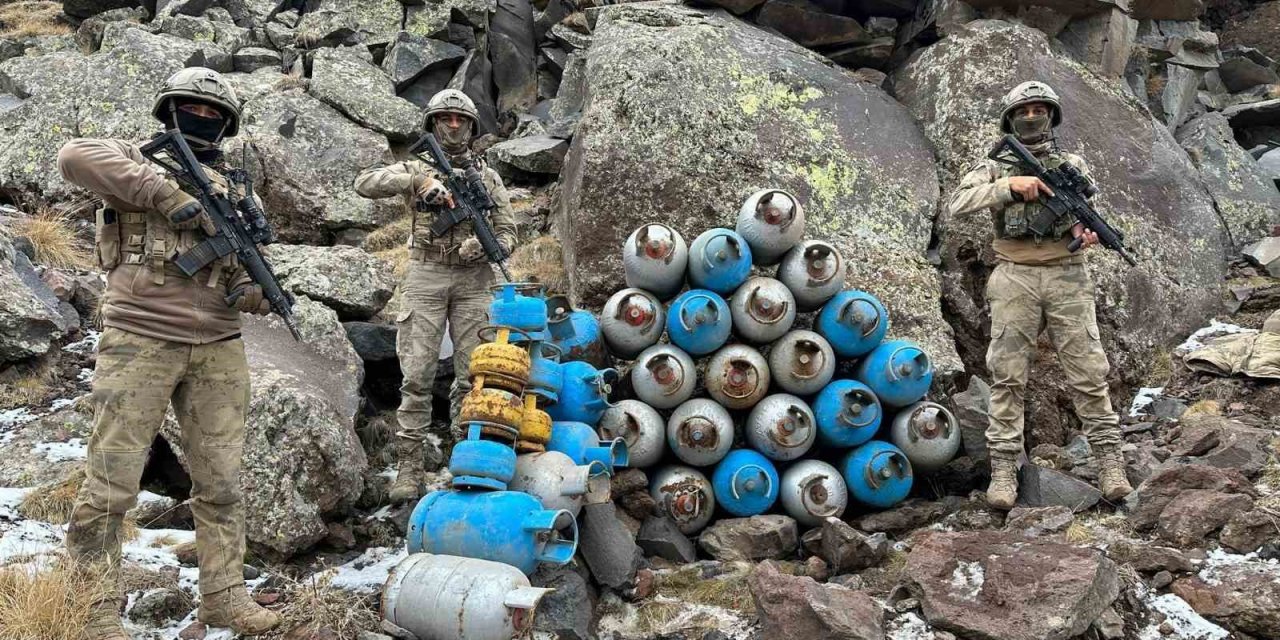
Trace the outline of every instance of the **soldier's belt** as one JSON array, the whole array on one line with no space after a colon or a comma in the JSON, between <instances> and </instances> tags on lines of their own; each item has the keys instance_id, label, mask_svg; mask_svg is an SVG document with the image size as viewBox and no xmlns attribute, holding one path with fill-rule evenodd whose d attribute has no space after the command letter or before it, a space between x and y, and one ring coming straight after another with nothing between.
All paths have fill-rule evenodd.
<instances>
[{"instance_id":1,"label":"soldier's belt","mask_svg":"<svg viewBox=\"0 0 1280 640\"><path fill-rule=\"evenodd\" d=\"M441 245L437 244L429 244L425 246L413 247L409 249L409 259L421 262L431 262L451 266L468 266L458 255L458 246Z\"/></svg>"}]
</instances>

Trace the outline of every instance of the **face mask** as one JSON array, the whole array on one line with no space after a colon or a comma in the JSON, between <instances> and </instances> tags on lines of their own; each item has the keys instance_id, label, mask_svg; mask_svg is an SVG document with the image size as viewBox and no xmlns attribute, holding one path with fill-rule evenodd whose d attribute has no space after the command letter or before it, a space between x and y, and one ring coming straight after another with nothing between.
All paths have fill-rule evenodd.
<instances>
[{"instance_id":1,"label":"face mask","mask_svg":"<svg viewBox=\"0 0 1280 640\"><path fill-rule=\"evenodd\" d=\"M1048 115L1039 115L1041 116L1019 117L1013 118L1012 123L1013 128L1020 141L1027 144L1032 144L1041 142L1048 138L1051 130L1050 119Z\"/></svg>"},{"instance_id":2,"label":"face mask","mask_svg":"<svg viewBox=\"0 0 1280 640\"><path fill-rule=\"evenodd\" d=\"M192 147L207 148L217 145L221 140L226 123L224 118L205 118L179 109L175 111L175 122L176 126L188 140Z\"/></svg>"},{"instance_id":3,"label":"face mask","mask_svg":"<svg viewBox=\"0 0 1280 640\"><path fill-rule=\"evenodd\" d=\"M452 154L459 154L465 151L470 140L472 124L469 120L465 121L463 126L453 129L440 120L436 120L433 127L436 136L440 141L445 150Z\"/></svg>"}]
</instances>

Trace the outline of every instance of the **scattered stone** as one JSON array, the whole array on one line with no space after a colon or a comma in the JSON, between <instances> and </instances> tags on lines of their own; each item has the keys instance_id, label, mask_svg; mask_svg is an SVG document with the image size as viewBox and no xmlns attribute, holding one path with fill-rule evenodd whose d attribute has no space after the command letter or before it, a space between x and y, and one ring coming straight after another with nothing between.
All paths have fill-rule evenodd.
<instances>
[{"instance_id":1,"label":"scattered stone","mask_svg":"<svg viewBox=\"0 0 1280 640\"><path fill-rule=\"evenodd\" d=\"M1180 418L1187 409L1187 405L1178 399L1165 396L1161 396L1154 401L1150 406L1148 410L1151 415L1157 419L1174 420Z\"/></svg>"},{"instance_id":2,"label":"scattered stone","mask_svg":"<svg viewBox=\"0 0 1280 640\"><path fill-rule=\"evenodd\" d=\"M655 513L658 504L648 492L632 492L616 499L618 506L629 516L641 521Z\"/></svg>"},{"instance_id":3,"label":"scattered stone","mask_svg":"<svg viewBox=\"0 0 1280 640\"><path fill-rule=\"evenodd\" d=\"M1096 550L1027 539L1020 536L987 532L955 533L926 532L915 539L903 574L911 593L921 601L923 613L929 624L961 636L1008 639L1025 638L1064 640L1081 634L1109 607L1120 591L1116 565Z\"/></svg>"},{"instance_id":4,"label":"scattered stone","mask_svg":"<svg viewBox=\"0 0 1280 640\"><path fill-rule=\"evenodd\" d=\"M1253 264L1265 270L1273 277L1280 277L1280 237L1266 237L1244 248L1243 255Z\"/></svg>"},{"instance_id":5,"label":"scattered stone","mask_svg":"<svg viewBox=\"0 0 1280 640\"><path fill-rule=\"evenodd\" d=\"M359 248L348 246L321 247L302 245L274 244L269 247L269 256L276 273L284 286L294 293L305 295L334 309L344 320L365 320L379 312L391 297L395 284L394 278L387 264Z\"/></svg>"},{"instance_id":6,"label":"scattered stone","mask_svg":"<svg viewBox=\"0 0 1280 640\"><path fill-rule=\"evenodd\" d=\"M830 565L832 572L838 574L858 571L880 564L890 549L890 543L884 533L876 533L869 536L857 531L853 527L837 518L828 517L821 526L821 546L818 555Z\"/></svg>"},{"instance_id":7,"label":"scattered stone","mask_svg":"<svg viewBox=\"0 0 1280 640\"><path fill-rule=\"evenodd\" d=\"M245 580L255 580L259 578L261 574L259 570L251 565L245 564L247 565L243 565L242 576Z\"/></svg>"},{"instance_id":8,"label":"scattered stone","mask_svg":"<svg viewBox=\"0 0 1280 640\"><path fill-rule=\"evenodd\" d=\"M1280 571L1272 564L1252 562L1215 567L1213 579L1207 580L1200 576L1193 576L1175 581L1171 586L1172 592L1184 600L1198 613L1216 622L1229 626L1237 631L1263 638L1280 638L1280 607L1275 606L1280 600Z\"/></svg>"},{"instance_id":9,"label":"scattered stone","mask_svg":"<svg viewBox=\"0 0 1280 640\"><path fill-rule=\"evenodd\" d=\"M203 640L207 633L207 628L205 624L196 620L182 630L177 637L181 640Z\"/></svg>"},{"instance_id":10,"label":"scattered stone","mask_svg":"<svg viewBox=\"0 0 1280 640\"><path fill-rule=\"evenodd\" d=\"M66 15L82 19L91 17L112 10L135 7L139 4L138 0L62 0L62 10Z\"/></svg>"},{"instance_id":11,"label":"scattered stone","mask_svg":"<svg viewBox=\"0 0 1280 640\"><path fill-rule=\"evenodd\" d=\"M245 47L232 54L233 69L238 72L249 73L261 68L279 68L282 61L281 54L274 50L261 47Z\"/></svg>"},{"instance_id":12,"label":"scattered stone","mask_svg":"<svg viewBox=\"0 0 1280 640\"><path fill-rule=\"evenodd\" d=\"M177 589L158 588L150 590L139 596L130 608L128 614L129 620L141 625L149 627L166 627L171 620L180 620L191 611L192 605L190 598Z\"/></svg>"},{"instance_id":13,"label":"scattered stone","mask_svg":"<svg viewBox=\"0 0 1280 640\"><path fill-rule=\"evenodd\" d=\"M1078 512L1086 510L1098 502L1102 496L1101 492L1094 486L1065 473L1031 464L1026 464L1019 470L1018 505L1028 507L1064 506Z\"/></svg>"},{"instance_id":14,"label":"scattered stone","mask_svg":"<svg viewBox=\"0 0 1280 640\"><path fill-rule=\"evenodd\" d=\"M1232 128L1237 130L1254 126L1276 126L1280 121L1280 98L1235 105L1222 110L1222 114L1228 118Z\"/></svg>"},{"instance_id":15,"label":"scattered stone","mask_svg":"<svg viewBox=\"0 0 1280 640\"><path fill-rule=\"evenodd\" d=\"M849 17L825 12L817 5L807 0L767 0L755 19L761 26L775 30L802 45L808 47L849 44L867 41L868 37L861 24Z\"/></svg>"},{"instance_id":16,"label":"scattered stone","mask_svg":"<svg viewBox=\"0 0 1280 640\"><path fill-rule=\"evenodd\" d=\"M534 630L554 634L555 638L563 640L591 640L594 636L591 631L595 598L594 592L581 573L570 566L554 567L543 565L529 579L533 586L555 589L550 593L546 594L539 603L534 621Z\"/></svg>"},{"instance_id":17,"label":"scattered stone","mask_svg":"<svg viewBox=\"0 0 1280 640\"><path fill-rule=\"evenodd\" d=\"M1256 495L1254 489L1243 475L1232 469L1219 469L1211 466L1195 464L1191 465L1177 465L1162 469L1142 483L1125 501L1129 519L1137 531L1148 530L1156 526L1166 506L1177 496L1186 490L1201 489L1226 493L1237 493L1252 496Z\"/></svg>"},{"instance_id":18,"label":"scattered stone","mask_svg":"<svg viewBox=\"0 0 1280 640\"><path fill-rule=\"evenodd\" d=\"M883 69L888 63L893 53L895 42L893 38L877 38L868 43L834 50L824 54L832 61L844 67L854 69L864 67L874 69Z\"/></svg>"},{"instance_id":19,"label":"scattered stone","mask_svg":"<svg viewBox=\"0 0 1280 640\"><path fill-rule=\"evenodd\" d=\"M1132 566L1135 570L1146 573L1165 571L1180 573L1192 572L1192 564L1182 552L1174 548L1152 545L1142 541L1132 540L1121 540L1108 545L1107 554L1115 562Z\"/></svg>"},{"instance_id":20,"label":"scattered stone","mask_svg":"<svg viewBox=\"0 0 1280 640\"><path fill-rule=\"evenodd\" d=\"M866 594L839 586L818 583L811 578L789 575L780 571L775 561L764 561L751 575L748 582L760 621L763 638L804 638L808 640L880 640L885 637L880 606Z\"/></svg>"},{"instance_id":21,"label":"scattered stone","mask_svg":"<svg viewBox=\"0 0 1280 640\"><path fill-rule=\"evenodd\" d=\"M826 582L831 575L831 571L827 563L821 558L817 556L811 556L805 560L803 575L807 576L820 583Z\"/></svg>"},{"instance_id":22,"label":"scattered stone","mask_svg":"<svg viewBox=\"0 0 1280 640\"><path fill-rule=\"evenodd\" d=\"M1029 459L1032 463L1045 468L1060 470L1071 470L1075 465L1074 459L1060 446L1049 443L1041 443L1032 448L1029 454Z\"/></svg>"},{"instance_id":23,"label":"scattered stone","mask_svg":"<svg viewBox=\"0 0 1280 640\"><path fill-rule=\"evenodd\" d=\"M1015 507L1007 516L1005 527L1007 531L1017 532L1028 537L1037 537L1066 530L1074 521L1074 512L1067 506L1051 506L1034 508Z\"/></svg>"},{"instance_id":24,"label":"scattered stone","mask_svg":"<svg viewBox=\"0 0 1280 640\"><path fill-rule=\"evenodd\" d=\"M1258 85L1280 83L1280 76L1272 68L1261 65L1246 57L1234 57L1226 60L1219 65L1218 71L1220 79L1229 92L1235 93L1244 91Z\"/></svg>"},{"instance_id":25,"label":"scattered stone","mask_svg":"<svg viewBox=\"0 0 1280 640\"><path fill-rule=\"evenodd\" d=\"M364 362L387 362L397 359L396 348L397 327L395 325L356 321L342 323L344 328L356 352Z\"/></svg>"},{"instance_id":26,"label":"scattered stone","mask_svg":"<svg viewBox=\"0 0 1280 640\"><path fill-rule=\"evenodd\" d=\"M57 341L79 326L78 318L72 319L63 313L64 308L76 315L71 305L60 301L57 295L40 277L26 254L16 250L7 236L0 235L0 364L43 355L53 348Z\"/></svg>"},{"instance_id":27,"label":"scattered stone","mask_svg":"<svg viewBox=\"0 0 1280 640\"><path fill-rule=\"evenodd\" d=\"M948 496L939 501L928 501L920 499L909 499L890 509L860 517L850 522L858 529L868 532L881 532L895 535L911 531L928 525L940 520L960 509L965 501L957 496Z\"/></svg>"},{"instance_id":28,"label":"scattered stone","mask_svg":"<svg viewBox=\"0 0 1280 640\"><path fill-rule=\"evenodd\" d=\"M985 433L989 423L989 412L991 392L989 384L977 376L970 376L967 388L962 392L953 395L954 413L960 427L964 452L968 457L985 464L988 456L986 437Z\"/></svg>"},{"instance_id":29,"label":"scattered stone","mask_svg":"<svg viewBox=\"0 0 1280 640\"><path fill-rule=\"evenodd\" d=\"M851 74L855 80L867 83L877 87L883 87L887 78L887 74L880 70L868 68L859 68Z\"/></svg>"},{"instance_id":30,"label":"scattered stone","mask_svg":"<svg viewBox=\"0 0 1280 640\"><path fill-rule=\"evenodd\" d=\"M1217 447L1221 441L1221 429L1212 423L1195 422L1184 426L1180 435L1174 442L1174 447L1171 453L1174 456L1202 456Z\"/></svg>"},{"instance_id":31,"label":"scattered stone","mask_svg":"<svg viewBox=\"0 0 1280 640\"><path fill-rule=\"evenodd\" d=\"M1270 540L1280 538L1280 518L1260 510L1251 510L1233 515L1224 527L1219 538L1222 544L1226 547L1242 554L1255 552Z\"/></svg>"},{"instance_id":32,"label":"scattered stone","mask_svg":"<svg viewBox=\"0 0 1280 640\"><path fill-rule=\"evenodd\" d=\"M711 524L699 536L699 548L720 561L732 561L736 560L757 561L768 559L782 559L792 556L799 546L798 529L794 519L781 515L760 515L747 518L723 518Z\"/></svg>"},{"instance_id":33,"label":"scattered stone","mask_svg":"<svg viewBox=\"0 0 1280 640\"><path fill-rule=\"evenodd\" d=\"M1171 501L1161 513L1156 529L1157 535L1162 539L1184 548L1201 545L1210 534L1223 526L1234 516L1252 508L1254 499L1246 495L1225 493L1209 490L1192 489L1182 492Z\"/></svg>"},{"instance_id":34,"label":"scattered stone","mask_svg":"<svg viewBox=\"0 0 1280 640\"><path fill-rule=\"evenodd\" d=\"M861 590L864 585L863 579L860 575L854 574L848 574L831 577L827 583L840 586L853 590Z\"/></svg>"},{"instance_id":35,"label":"scattered stone","mask_svg":"<svg viewBox=\"0 0 1280 640\"><path fill-rule=\"evenodd\" d=\"M615 589L621 588L632 580L638 567L638 561L642 561L643 557L635 542L635 537L619 518L615 505L611 502L584 505L579 518L579 544L578 549L597 583Z\"/></svg>"},{"instance_id":36,"label":"scattered stone","mask_svg":"<svg viewBox=\"0 0 1280 640\"><path fill-rule=\"evenodd\" d=\"M188 567L194 567L198 565L198 558L196 552L196 548L194 544L184 544L173 548L177 560L181 566Z\"/></svg>"},{"instance_id":37,"label":"scattered stone","mask_svg":"<svg viewBox=\"0 0 1280 640\"><path fill-rule=\"evenodd\" d=\"M864 27L869 37L874 38L881 38L883 37L894 38L898 29L899 23L897 19L889 17L870 17L865 22Z\"/></svg>"},{"instance_id":38,"label":"scattered stone","mask_svg":"<svg viewBox=\"0 0 1280 640\"><path fill-rule=\"evenodd\" d=\"M505 178L517 177L522 174L545 174L558 175L569 147L567 140L544 135L537 135L502 141L486 150L486 157L491 165Z\"/></svg>"},{"instance_id":39,"label":"scattered stone","mask_svg":"<svg viewBox=\"0 0 1280 640\"><path fill-rule=\"evenodd\" d=\"M1149 585L1152 589L1159 590L1171 585L1174 579L1172 574L1168 571L1161 571L1152 576Z\"/></svg>"},{"instance_id":40,"label":"scattered stone","mask_svg":"<svg viewBox=\"0 0 1280 640\"><path fill-rule=\"evenodd\" d=\"M675 563L686 564L696 561L696 549L693 542L688 539L670 519L664 516L651 516L644 520L636 539L636 542L646 555L659 557Z\"/></svg>"},{"instance_id":41,"label":"scattered stone","mask_svg":"<svg viewBox=\"0 0 1280 640\"><path fill-rule=\"evenodd\" d=\"M397 91L405 90L424 73L439 69L450 69L465 58L466 52L462 47L406 32L400 32L389 46L381 66L393 82Z\"/></svg>"}]
</instances>

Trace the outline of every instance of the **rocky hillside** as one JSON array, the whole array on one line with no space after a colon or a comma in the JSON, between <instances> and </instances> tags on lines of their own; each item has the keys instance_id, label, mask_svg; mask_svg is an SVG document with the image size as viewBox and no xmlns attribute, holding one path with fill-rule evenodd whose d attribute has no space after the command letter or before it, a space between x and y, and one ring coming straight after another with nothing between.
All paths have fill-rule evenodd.
<instances>
[{"instance_id":1,"label":"rocky hillside","mask_svg":"<svg viewBox=\"0 0 1280 640\"><path fill-rule=\"evenodd\" d=\"M284 242L269 248L275 269L300 300L301 349L275 319L250 319L244 332L254 378L244 477L251 557L261 597L289 608L292 638L353 638L376 629L377 592L402 545L407 510L383 509L400 372L394 356L396 287L408 225L398 202L364 200L351 187L359 170L404 156L428 97L446 86L466 91L482 112L479 148L512 188L524 243L512 266L593 310L624 285L618 247L640 223L664 222L691 238L708 227L731 226L743 199L762 187L780 186L801 197L812 236L832 240L849 262L848 284L876 293L893 313L891 334L924 344L938 368L932 398L954 408L966 431L965 455L916 486L911 502L804 532L785 516L719 521L693 542L653 517L640 471L615 478L614 501L583 524L618 536L586 536L575 566L534 576L556 590L538 614L541 637L574 638L1152 638L1279 638L1280 382L1191 372L1182 357L1212 334L1258 330L1280 295L1280 0L718 0L639 2L581 0L0 0L0 449L0 572L56 551L67 506L36 509L51 495L73 495L89 429L86 402L98 330L94 316L104 283L89 254L94 198L62 181L54 162L59 146L79 135L142 140L159 131L149 112L155 87L179 68L201 65L224 72L245 105L242 132L227 148L248 169ZM962 175L996 139L1000 97L1029 78L1049 82L1064 99L1060 144L1088 159L1101 189L1099 208L1127 237L1137 268L1102 250L1090 252L1102 336L1112 361L1112 396L1124 417L1130 478L1139 489L1125 505L1098 503L1096 475L1056 359L1043 342L1027 404L1029 458L1021 507L1005 517L982 501L988 319L983 291L995 262L986 219L951 216L944 206ZM144 531L129 561L172 580L147 582L150 606L133 606L136 637L173 637L191 622L189 557L169 551L189 539L183 450L172 420L164 429L145 477L155 512L135 514ZM441 367L439 415L446 415L447 366ZM327 584L311 598L292 579Z\"/></svg>"}]
</instances>

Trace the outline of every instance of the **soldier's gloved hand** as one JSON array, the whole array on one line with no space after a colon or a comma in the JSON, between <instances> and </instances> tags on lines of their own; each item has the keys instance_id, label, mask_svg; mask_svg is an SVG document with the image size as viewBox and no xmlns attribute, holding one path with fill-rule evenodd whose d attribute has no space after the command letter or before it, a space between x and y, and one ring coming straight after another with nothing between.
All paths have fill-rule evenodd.
<instances>
[{"instance_id":1,"label":"soldier's gloved hand","mask_svg":"<svg viewBox=\"0 0 1280 640\"><path fill-rule=\"evenodd\" d=\"M245 284L232 291L228 298L228 304L241 312L262 315L270 314L270 306L264 295L262 288L255 284Z\"/></svg>"},{"instance_id":2,"label":"soldier's gloved hand","mask_svg":"<svg viewBox=\"0 0 1280 640\"><path fill-rule=\"evenodd\" d=\"M411 176L411 183L415 199L419 203L436 206L446 204L452 207L452 196L444 185L429 175L419 173Z\"/></svg>"},{"instance_id":3,"label":"soldier's gloved hand","mask_svg":"<svg viewBox=\"0 0 1280 640\"><path fill-rule=\"evenodd\" d=\"M203 206L194 198L173 185L172 191L157 202L157 206L170 222L173 228L179 230L191 230L199 228L209 235L215 235L217 231Z\"/></svg>"},{"instance_id":4,"label":"soldier's gloved hand","mask_svg":"<svg viewBox=\"0 0 1280 640\"><path fill-rule=\"evenodd\" d=\"M468 263L475 262L485 259L485 252L479 240L475 236L465 240L460 246L458 252L461 259Z\"/></svg>"}]
</instances>

